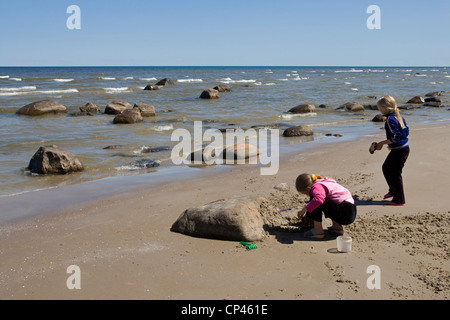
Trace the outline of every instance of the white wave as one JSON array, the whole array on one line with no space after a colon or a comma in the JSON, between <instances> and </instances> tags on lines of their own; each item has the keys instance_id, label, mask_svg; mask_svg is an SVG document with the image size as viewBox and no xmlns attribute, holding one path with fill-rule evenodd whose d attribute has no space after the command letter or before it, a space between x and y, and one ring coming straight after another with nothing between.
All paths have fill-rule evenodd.
<instances>
[{"instance_id":1,"label":"white wave","mask_svg":"<svg viewBox=\"0 0 450 320\"><path fill-rule=\"evenodd\" d=\"M73 79L52 79L53 81L58 82L71 82L75 80Z\"/></svg>"},{"instance_id":2,"label":"white wave","mask_svg":"<svg viewBox=\"0 0 450 320\"><path fill-rule=\"evenodd\" d=\"M154 81L158 79L154 77L150 78L140 78L137 80L144 81Z\"/></svg>"},{"instance_id":3,"label":"white wave","mask_svg":"<svg viewBox=\"0 0 450 320\"><path fill-rule=\"evenodd\" d=\"M292 77L292 80L300 81L298 80L307 80L310 78L308 77L301 77L297 75L297 77L296 75L293 79Z\"/></svg>"},{"instance_id":4,"label":"white wave","mask_svg":"<svg viewBox=\"0 0 450 320\"><path fill-rule=\"evenodd\" d=\"M8 79L11 77L8 75L2 75L4 76L0 76L0 79Z\"/></svg>"},{"instance_id":5,"label":"white wave","mask_svg":"<svg viewBox=\"0 0 450 320\"><path fill-rule=\"evenodd\" d=\"M256 80L251 79L247 80L233 80L229 79L231 80L223 80L219 81L225 84L236 83L254 83L258 81Z\"/></svg>"},{"instance_id":6,"label":"white wave","mask_svg":"<svg viewBox=\"0 0 450 320\"><path fill-rule=\"evenodd\" d=\"M416 74L413 76L418 77L427 77L427 75L425 74Z\"/></svg>"},{"instance_id":7,"label":"white wave","mask_svg":"<svg viewBox=\"0 0 450 320\"><path fill-rule=\"evenodd\" d=\"M20 87L4 88L0 88L0 92L7 92L24 91L28 91L35 90L38 88L35 86L22 86L24 87Z\"/></svg>"},{"instance_id":8,"label":"white wave","mask_svg":"<svg viewBox=\"0 0 450 320\"><path fill-rule=\"evenodd\" d=\"M66 89L62 90L52 90L36 91L31 92L33 93L52 94L70 93L76 93L80 92L76 89Z\"/></svg>"},{"instance_id":9,"label":"white wave","mask_svg":"<svg viewBox=\"0 0 450 320\"><path fill-rule=\"evenodd\" d=\"M169 125L162 125L153 127L152 129L159 132L164 131L174 130L173 129L173 125L171 124L167 124Z\"/></svg>"},{"instance_id":10,"label":"white wave","mask_svg":"<svg viewBox=\"0 0 450 320\"><path fill-rule=\"evenodd\" d=\"M132 77L125 77L121 80L131 80L135 78Z\"/></svg>"},{"instance_id":11,"label":"white wave","mask_svg":"<svg viewBox=\"0 0 450 320\"><path fill-rule=\"evenodd\" d=\"M65 90L53 90L33 91L22 91L4 92L0 92L0 96L16 96L20 95L37 94L60 94L71 93L75 93L80 92L76 89L67 89Z\"/></svg>"},{"instance_id":12,"label":"white wave","mask_svg":"<svg viewBox=\"0 0 450 320\"><path fill-rule=\"evenodd\" d=\"M353 84L350 82L344 82L344 84L349 85Z\"/></svg>"},{"instance_id":13,"label":"white wave","mask_svg":"<svg viewBox=\"0 0 450 320\"><path fill-rule=\"evenodd\" d=\"M364 72L364 70L361 70L352 69L348 70L336 70L333 72L338 73L348 73L346 72L351 73Z\"/></svg>"},{"instance_id":14,"label":"white wave","mask_svg":"<svg viewBox=\"0 0 450 320\"><path fill-rule=\"evenodd\" d=\"M203 82L203 79L178 79L175 81L180 82L185 82L189 83L196 82Z\"/></svg>"},{"instance_id":15,"label":"white wave","mask_svg":"<svg viewBox=\"0 0 450 320\"><path fill-rule=\"evenodd\" d=\"M289 79L276 79L279 81L289 81Z\"/></svg>"},{"instance_id":16,"label":"white wave","mask_svg":"<svg viewBox=\"0 0 450 320\"><path fill-rule=\"evenodd\" d=\"M351 88L352 91L358 91L358 88Z\"/></svg>"},{"instance_id":17,"label":"white wave","mask_svg":"<svg viewBox=\"0 0 450 320\"><path fill-rule=\"evenodd\" d=\"M317 113L311 112L307 113L303 113L293 114L285 114L279 115L279 118L284 119L292 119L298 117L310 117L317 116Z\"/></svg>"},{"instance_id":18,"label":"white wave","mask_svg":"<svg viewBox=\"0 0 450 320\"><path fill-rule=\"evenodd\" d=\"M106 91L106 93L110 93L125 92L130 92L128 87L121 87L119 88L104 88L102 89Z\"/></svg>"},{"instance_id":19,"label":"white wave","mask_svg":"<svg viewBox=\"0 0 450 320\"><path fill-rule=\"evenodd\" d=\"M116 78L114 77L99 77L100 80L116 80Z\"/></svg>"},{"instance_id":20,"label":"white wave","mask_svg":"<svg viewBox=\"0 0 450 320\"><path fill-rule=\"evenodd\" d=\"M274 83L267 83L263 85L269 86L273 86L277 84Z\"/></svg>"},{"instance_id":21,"label":"white wave","mask_svg":"<svg viewBox=\"0 0 450 320\"><path fill-rule=\"evenodd\" d=\"M269 74L273 74L273 72L271 71L267 71L264 73Z\"/></svg>"},{"instance_id":22,"label":"white wave","mask_svg":"<svg viewBox=\"0 0 450 320\"><path fill-rule=\"evenodd\" d=\"M9 80L14 81L22 81L22 78L9 78Z\"/></svg>"},{"instance_id":23,"label":"white wave","mask_svg":"<svg viewBox=\"0 0 450 320\"><path fill-rule=\"evenodd\" d=\"M444 77L449 78L450 78L450 76L448 75Z\"/></svg>"},{"instance_id":24,"label":"white wave","mask_svg":"<svg viewBox=\"0 0 450 320\"><path fill-rule=\"evenodd\" d=\"M217 79L217 81L232 81L232 79L228 77L226 78Z\"/></svg>"}]
</instances>

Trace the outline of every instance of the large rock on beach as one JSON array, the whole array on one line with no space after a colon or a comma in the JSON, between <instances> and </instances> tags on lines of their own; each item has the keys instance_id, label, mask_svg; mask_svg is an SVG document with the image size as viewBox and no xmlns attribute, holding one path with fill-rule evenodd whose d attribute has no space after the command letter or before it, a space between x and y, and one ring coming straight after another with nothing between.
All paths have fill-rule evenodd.
<instances>
[{"instance_id":1,"label":"large rock on beach","mask_svg":"<svg viewBox=\"0 0 450 320\"><path fill-rule=\"evenodd\" d=\"M123 112L124 110L128 109L132 109L132 105L129 103L125 101L121 100L114 100L108 104L105 109L104 113L107 114L119 114Z\"/></svg>"},{"instance_id":2,"label":"large rock on beach","mask_svg":"<svg viewBox=\"0 0 450 320\"><path fill-rule=\"evenodd\" d=\"M125 110L114 118L113 123L116 124L131 124L141 122L143 121L143 118L139 109L138 108L135 108L131 109L127 109Z\"/></svg>"},{"instance_id":3,"label":"large rock on beach","mask_svg":"<svg viewBox=\"0 0 450 320\"><path fill-rule=\"evenodd\" d=\"M155 107L151 105L145 103L139 102L140 103L136 103L133 108L139 110L143 118L144 117L150 117L155 116L156 112L155 111Z\"/></svg>"},{"instance_id":4,"label":"large rock on beach","mask_svg":"<svg viewBox=\"0 0 450 320\"><path fill-rule=\"evenodd\" d=\"M265 237L264 222L259 210L263 198L242 197L225 200L220 200L201 206L188 209L184 211L172 226L171 230L176 232L195 237L234 241L256 241L261 240Z\"/></svg>"},{"instance_id":5,"label":"large rock on beach","mask_svg":"<svg viewBox=\"0 0 450 320\"><path fill-rule=\"evenodd\" d=\"M39 149L30 160L28 167L31 173L40 174L64 174L81 171L84 169L82 163L71 153L61 149L57 146L54 145L41 147Z\"/></svg>"},{"instance_id":6,"label":"large rock on beach","mask_svg":"<svg viewBox=\"0 0 450 320\"><path fill-rule=\"evenodd\" d=\"M301 104L297 106L292 108L287 112L296 114L301 113L307 113L314 112L315 110L315 105L313 104Z\"/></svg>"},{"instance_id":7,"label":"large rock on beach","mask_svg":"<svg viewBox=\"0 0 450 320\"><path fill-rule=\"evenodd\" d=\"M173 86L175 84L172 80L168 78L165 78L160 80L154 85L161 86Z\"/></svg>"},{"instance_id":8,"label":"large rock on beach","mask_svg":"<svg viewBox=\"0 0 450 320\"><path fill-rule=\"evenodd\" d=\"M219 97L219 92L218 90L209 88L205 90L201 93L200 98L205 99L218 99Z\"/></svg>"},{"instance_id":9,"label":"large rock on beach","mask_svg":"<svg viewBox=\"0 0 450 320\"><path fill-rule=\"evenodd\" d=\"M283 133L283 136L288 137L306 136L310 136L314 134L312 129L311 128L306 126L301 125L299 126L291 127L286 129Z\"/></svg>"},{"instance_id":10,"label":"large rock on beach","mask_svg":"<svg viewBox=\"0 0 450 320\"><path fill-rule=\"evenodd\" d=\"M251 144L247 143L243 143L239 144L235 144L227 147L223 150L222 156L223 154L223 159L241 160L245 160L250 158L257 157L260 153L260 152L259 148Z\"/></svg>"},{"instance_id":11,"label":"large rock on beach","mask_svg":"<svg viewBox=\"0 0 450 320\"><path fill-rule=\"evenodd\" d=\"M49 114L55 114L64 113L68 110L65 106L55 101L49 100L42 100L44 101L39 101L31 103L19 109L16 113L22 115L36 116L40 115Z\"/></svg>"}]
</instances>

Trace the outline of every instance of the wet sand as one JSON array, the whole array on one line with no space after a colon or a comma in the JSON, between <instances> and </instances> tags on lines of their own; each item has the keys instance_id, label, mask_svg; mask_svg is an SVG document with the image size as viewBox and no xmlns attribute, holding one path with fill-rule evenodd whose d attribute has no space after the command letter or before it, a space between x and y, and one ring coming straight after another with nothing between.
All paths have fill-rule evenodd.
<instances>
[{"instance_id":1,"label":"wet sand","mask_svg":"<svg viewBox=\"0 0 450 320\"><path fill-rule=\"evenodd\" d=\"M0 299L142 299L163 300L244 299L279 300L310 299L448 299L450 295L449 229L450 198L447 191L450 184L445 178L449 176L450 146L446 140L450 133L449 124L411 128L410 141L411 153L403 172L407 204L403 207L388 207L382 199L388 188L380 169L387 154L386 148L372 155L368 151L371 142L384 140L384 132L355 141L320 145L316 148L304 150L281 160L279 173L274 176L261 176L258 167L234 167L230 170L101 197L49 213L0 225ZM334 177L357 197L358 213L356 221L345 229L345 233L353 238L353 250L349 253L337 253L335 237L328 236L323 240L306 240L295 226L286 225L271 229L255 250L247 250L237 242L194 238L169 231L170 227L184 210L220 199L249 195L266 197L273 206L288 207L300 206L306 198L295 193L293 180L303 171ZM77 265L80 269L81 289L68 290L67 284L67 267ZM368 266L379 266L380 289L369 289L366 282L372 274L367 273ZM288 183L290 191L280 191L273 188L280 183ZM295 217L296 209L282 213L286 217ZM23 202L25 208L34 204ZM332 225L326 219L324 225Z\"/></svg>"}]
</instances>

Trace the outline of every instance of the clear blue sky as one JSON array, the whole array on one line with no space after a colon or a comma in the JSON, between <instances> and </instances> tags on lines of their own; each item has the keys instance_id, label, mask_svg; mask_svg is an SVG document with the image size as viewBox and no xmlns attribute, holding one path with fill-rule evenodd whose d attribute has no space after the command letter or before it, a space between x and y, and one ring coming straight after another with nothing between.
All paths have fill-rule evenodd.
<instances>
[{"instance_id":1,"label":"clear blue sky","mask_svg":"<svg viewBox=\"0 0 450 320\"><path fill-rule=\"evenodd\" d=\"M450 0L417 1L413 0L316 0L312 1L292 0L230 0L226 1L196 0L53 0L7 1L1 0L0 5L0 66L82 66L116 66L201 66L221 65L225 66L246 65L277 66L450 66ZM65 26L70 14L66 13L67 7L73 4L81 7L81 30L70 30ZM381 8L381 30L369 30L365 25L370 15L365 12L372 3Z\"/></svg>"}]
</instances>

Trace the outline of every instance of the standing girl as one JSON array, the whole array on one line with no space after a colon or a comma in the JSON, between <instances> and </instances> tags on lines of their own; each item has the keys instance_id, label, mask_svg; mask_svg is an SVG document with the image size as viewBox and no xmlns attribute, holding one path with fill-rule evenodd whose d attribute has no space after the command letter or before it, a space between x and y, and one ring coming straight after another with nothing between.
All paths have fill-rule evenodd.
<instances>
[{"instance_id":1,"label":"standing girl","mask_svg":"<svg viewBox=\"0 0 450 320\"><path fill-rule=\"evenodd\" d=\"M313 228L305 233L305 237L319 239L324 238L324 230L322 224L322 213L326 217L332 219L332 225L328 230L330 233L343 234L343 225L351 224L356 219L356 206L349 190L339 184L333 179L305 173L297 177L296 182L296 188L298 192L310 196L310 201L302 210L298 212L298 217L301 218L305 215L313 220L314 224Z\"/></svg>"},{"instance_id":2,"label":"standing girl","mask_svg":"<svg viewBox=\"0 0 450 320\"><path fill-rule=\"evenodd\" d=\"M390 151L382 167L383 173L389 187L389 191L384 197L384 199L392 198L392 201L387 204L390 205L401 206L405 204L405 199L402 175L402 170L410 152L408 141L409 129L404 118L400 114L395 99L390 96L385 96L378 100L377 105L380 112L387 118L385 124L386 140L376 143L375 148L377 150L381 150L383 146L387 144Z\"/></svg>"}]
</instances>

